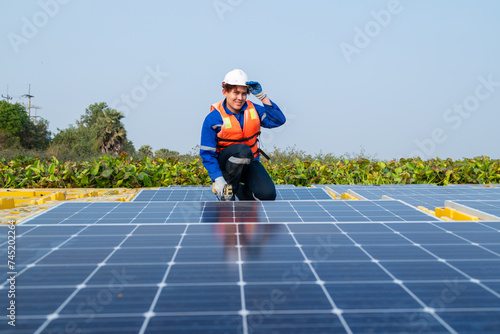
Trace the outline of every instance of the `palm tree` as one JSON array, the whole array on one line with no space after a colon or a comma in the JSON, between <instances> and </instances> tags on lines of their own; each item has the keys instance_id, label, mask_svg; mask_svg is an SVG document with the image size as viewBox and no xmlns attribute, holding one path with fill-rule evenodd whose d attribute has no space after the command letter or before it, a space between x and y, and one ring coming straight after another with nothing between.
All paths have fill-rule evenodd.
<instances>
[{"instance_id":1,"label":"palm tree","mask_svg":"<svg viewBox=\"0 0 500 334\"><path fill-rule=\"evenodd\" d=\"M127 140L126 135L126 130L120 120L125 117L123 114L113 109L105 109L95 123L98 130L98 142L102 153L107 153L112 152L119 153L123 148Z\"/></svg>"}]
</instances>

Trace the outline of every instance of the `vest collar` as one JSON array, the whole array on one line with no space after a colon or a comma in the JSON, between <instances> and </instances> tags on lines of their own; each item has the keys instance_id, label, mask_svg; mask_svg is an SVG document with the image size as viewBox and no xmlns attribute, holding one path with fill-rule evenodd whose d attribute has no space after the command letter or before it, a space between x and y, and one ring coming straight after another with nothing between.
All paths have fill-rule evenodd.
<instances>
[{"instance_id":1,"label":"vest collar","mask_svg":"<svg viewBox=\"0 0 500 334\"><path fill-rule=\"evenodd\" d=\"M236 114L229 110L226 105L226 100L225 98L222 104L224 109L227 114L232 115L236 115ZM241 114L245 109L246 111L247 106L248 106L247 102L245 102L242 107L239 113L237 114Z\"/></svg>"}]
</instances>

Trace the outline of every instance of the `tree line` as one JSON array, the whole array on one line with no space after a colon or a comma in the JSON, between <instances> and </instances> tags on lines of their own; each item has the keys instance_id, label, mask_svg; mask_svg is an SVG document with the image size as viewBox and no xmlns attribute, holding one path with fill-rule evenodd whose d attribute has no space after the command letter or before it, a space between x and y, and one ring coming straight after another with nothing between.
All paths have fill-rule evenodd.
<instances>
[{"instance_id":1,"label":"tree line","mask_svg":"<svg viewBox=\"0 0 500 334\"><path fill-rule=\"evenodd\" d=\"M6 101L0 101L0 149L3 153L1 159L6 155L14 156L32 154L40 154L48 156L54 156L66 160L94 158L103 155L127 155L141 159L145 157L162 159L179 156L178 152L162 148L154 152L151 146L145 145L136 150L132 142L127 136L127 132L122 121L125 116L120 112L111 108L104 102L91 104L74 124L65 129L57 129L57 133L53 134L49 129L49 122L41 117L36 123L29 117L24 106L18 103L10 103Z\"/></svg>"}]
</instances>

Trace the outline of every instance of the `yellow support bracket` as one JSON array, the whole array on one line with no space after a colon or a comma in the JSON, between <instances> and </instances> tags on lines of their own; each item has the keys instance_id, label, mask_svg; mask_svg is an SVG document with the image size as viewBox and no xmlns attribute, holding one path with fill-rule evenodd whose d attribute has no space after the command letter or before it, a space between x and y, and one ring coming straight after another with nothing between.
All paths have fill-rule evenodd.
<instances>
[{"instance_id":1,"label":"yellow support bracket","mask_svg":"<svg viewBox=\"0 0 500 334\"><path fill-rule=\"evenodd\" d=\"M36 196L36 192L34 191L1 191L0 193L0 197L34 197Z\"/></svg>"},{"instance_id":2,"label":"yellow support bracket","mask_svg":"<svg viewBox=\"0 0 500 334\"><path fill-rule=\"evenodd\" d=\"M436 208L435 209L435 215L441 219L459 221L479 221L479 218L475 216L469 215L462 212L460 212L452 208L446 207L438 207ZM444 219L447 218L449 219Z\"/></svg>"},{"instance_id":3,"label":"yellow support bracket","mask_svg":"<svg viewBox=\"0 0 500 334\"><path fill-rule=\"evenodd\" d=\"M430 210L425 207L421 206L418 206L417 208L425 212L434 216L436 216L436 213L435 212Z\"/></svg>"},{"instance_id":4,"label":"yellow support bracket","mask_svg":"<svg viewBox=\"0 0 500 334\"><path fill-rule=\"evenodd\" d=\"M341 199L348 199L355 200L359 200L359 199L347 193L342 193L341 195Z\"/></svg>"},{"instance_id":5,"label":"yellow support bracket","mask_svg":"<svg viewBox=\"0 0 500 334\"><path fill-rule=\"evenodd\" d=\"M13 198L3 198L1 199L0 200L0 209L11 209L15 207L15 202Z\"/></svg>"}]
</instances>

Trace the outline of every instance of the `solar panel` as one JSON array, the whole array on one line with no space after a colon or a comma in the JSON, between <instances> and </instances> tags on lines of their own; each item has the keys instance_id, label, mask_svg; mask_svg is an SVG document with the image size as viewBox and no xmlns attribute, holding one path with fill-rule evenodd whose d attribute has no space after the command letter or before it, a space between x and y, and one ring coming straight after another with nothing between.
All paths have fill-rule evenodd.
<instances>
[{"instance_id":1,"label":"solar panel","mask_svg":"<svg viewBox=\"0 0 500 334\"><path fill-rule=\"evenodd\" d=\"M167 187L158 187L157 189L161 190L172 189L200 189L209 188L212 186L208 185L170 185Z\"/></svg>"},{"instance_id":2,"label":"solar panel","mask_svg":"<svg viewBox=\"0 0 500 334\"><path fill-rule=\"evenodd\" d=\"M402 189L425 189L429 188L432 189L436 187L436 185L424 184L411 184L407 185L399 184L371 185L335 185L329 184L327 185L313 185L313 187L324 188L330 191L339 196L343 193L349 193L350 190L356 191L357 190L365 190L369 191L372 190L376 191L379 190L388 191L393 190L398 191ZM381 195L377 198L372 198L376 200L381 199Z\"/></svg>"},{"instance_id":3,"label":"solar panel","mask_svg":"<svg viewBox=\"0 0 500 334\"><path fill-rule=\"evenodd\" d=\"M285 222L333 222L394 221L422 221L437 220L439 219L399 201L376 201L308 200L306 201L275 201L209 202L125 202L117 203L89 202L64 203L38 216L33 220L26 221L23 225L98 225L105 224L109 225L138 224L206 223L222 222L227 223L237 223L242 220L254 223Z\"/></svg>"},{"instance_id":4,"label":"solar panel","mask_svg":"<svg viewBox=\"0 0 500 334\"><path fill-rule=\"evenodd\" d=\"M376 200L381 199L383 195L390 197L397 198L400 196L427 196L431 198L435 197L440 198L458 199L463 198L469 199L476 196L481 196L484 198L500 198L500 192L498 189L488 188L477 188L466 186L461 186L439 187L435 186L433 187L382 187L358 188L351 190L351 194L359 196L369 200Z\"/></svg>"},{"instance_id":5,"label":"solar panel","mask_svg":"<svg viewBox=\"0 0 500 334\"><path fill-rule=\"evenodd\" d=\"M392 331L409 333L425 320L426 330L434 332L463 332L473 328L476 333L500 327L500 248L500 223L453 223L434 221L408 222L316 222L252 224L252 220L229 224L203 223L193 218L190 222L167 224L147 224L137 218L129 224L102 223L102 217L127 212L146 212L150 205L158 212L157 203L112 203L66 203L17 226L19 254L17 282L19 313L16 330L37 333L61 332L68 329L92 332L104 331L158 333L172 331L178 333L288 333ZM291 202L255 203L266 212L274 212L285 207L292 207L305 214L314 207ZM71 223L70 210L75 214L90 211L97 213L92 224L76 225ZM381 201L356 210L366 215L367 208L380 207ZM216 203L233 210L243 203ZM335 207L336 211L359 201L339 201L347 205ZM317 201L318 205L331 204L330 201Z\"/></svg>"},{"instance_id":6,"label":"solar panel","mask_svg":"<svg viewBox=\"0 0 500 334\"><path fill-rule=\"evenodd\" d=\"M141 192L146 200L130 202L65 202L17 225L16 254L16 333L245 333L353 333L362 332L429 333L496 332L500 331L500 221L444 222L401 201L378 200L362 201L322 199L324 192L322 188L279 187L279 201L249 201L221 202L210 200L185 200L190 196L201 198L208 187L171 187ZM1 264L1 289L7 295L8 287L6 262ZM7 259L7 226L0 226L3 255ZM5 320L0 323L0 332L13 332ZM183 199L174 202L171 196Z\"/></svg>"},{"instance_id":7,"label":"solar panel","mask_svg":"<svg viewBox=\"0 0 500 334\"><path fill-rule=\"evenodd\" d=\"M332 200L333 198L326 192L322 189L314 188L294 187L292 188L277 188L277 196L276 200Z\"/></svg>"},{"instance_id":8,"label":"solar panel","mask_svg":"<svg viewBox=\"0 0 500 334\"><path fill-rule=\"evenodd\" d=\"M132 200L134 202L140 202L144 201L148 202L153 201L153 202L180 201L215 201L217 200L210 187L169 187L167 188L159 188L155 190L149 189L145 189L140 191Z\"/></svg>"},{"instance_id":9,"label":"solar panel","mask_svg":"<svg viewBox=\"0 0 500 334\"><path fill-rule=\"evenodd\" d=\"M428 208L443 207L446 200L468 200L472 199L481 200L500 200L500 188L490 188L482 187L482 188L467 186L450 186L446 187L428 186L415 186L406 187L400 186L382 186L378 187L370 186L360 186L350 189L344 189L342 190L357 198L365 200L391 199L396 200L400 200L411 205L416 207L423 206Z\"/></svg>"},{"instance_id":10,"label":"solar panel","mask_svg":"<svg viewBox=\"0 0 500 334\"><path fill-rule=\"evenodd\" d=\"M167 202L190 201L218 201L216 197L212 192L211 187L164 187L153 190L149 189L141 190L138 195L134 197L133 202ZM277 185L276 189L277 195L276 200L332 200L333 198L326 192L322 189L314 188L282 186Z\"/></svg>"},{"instance_id":11,"label":"solar panel","mask_svg":"<svg viewBox=\"0 0 500 334\"><path fill-rule=\"evenodd\" d=\"M434 195L392 195L382 198L389 199L400 200L414 206L423 206L429 208L444 207L446 201L454 200L467 200L473 198L477 200L500 200L500 194L475 194L471 195L461 194L448 195L440 194Z\"/></svg>"}]
</instances>

